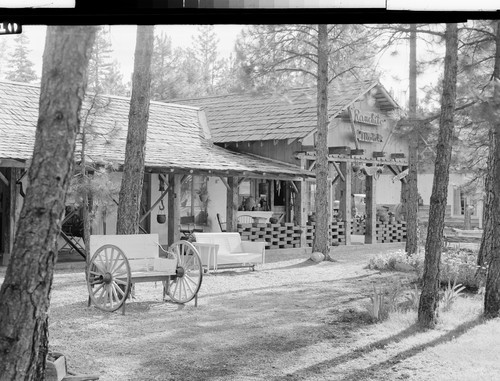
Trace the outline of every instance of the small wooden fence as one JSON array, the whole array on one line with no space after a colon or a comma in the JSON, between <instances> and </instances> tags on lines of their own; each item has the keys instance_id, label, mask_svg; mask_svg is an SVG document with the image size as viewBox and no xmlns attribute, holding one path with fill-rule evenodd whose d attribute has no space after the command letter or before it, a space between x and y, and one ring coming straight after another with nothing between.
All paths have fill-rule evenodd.
<instances>
[{"instance_id":1,"label":"small wooden fence","mask_svg":"<svg viewBox=\"0 0 500 381\"><path fill-rule=\"evenodd\" d=\"M266 249L301 248L300 242L301 228L293 223L283 223L279 224L263 223L239 223L237 228L242 240L266 242ZM405 242L406 238L406 222L394 222L392 223L377 223L376 229L377 243ZM334 221L329 225L330 237L329 245L345 245L345 221ZM306 247L312 247L313 243L315 227L315 222L307 222L305 227ZM351 222L351 234L365 234L365 228L364 223Z\"/></svg>"}]
</instances>

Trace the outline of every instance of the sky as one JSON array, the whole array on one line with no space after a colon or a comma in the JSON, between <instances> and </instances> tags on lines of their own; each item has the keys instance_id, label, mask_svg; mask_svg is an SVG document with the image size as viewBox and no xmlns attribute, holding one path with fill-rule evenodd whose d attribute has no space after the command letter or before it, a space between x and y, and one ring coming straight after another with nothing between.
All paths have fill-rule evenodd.
<instances>
[{"instance_id":1,"label":"sky","mask_svg":"<svg viewBox=\"0 0 500 381\"><path fill-rule=\"evenodd\" d=\"M392 90L396 100L402 107L406 104L408 85L408 66L409 48L405 42L387 52L378 58L378 65L383 74L380 79L381 83L390 91ZM130 25L111 25L110 30L111 41L114 51L114 57L118 61L123 77L126 81L130 80L132 75L135 44L136 26ZM40 78L43 52L44 48L46 26L38 25L24 25L23 32L30 38L31 48L30 58L35 64L35 70ZM185 47L191 44L192 36L196 34L197 25L157 25L155 28L156 32L164 32L172 38L173 47ZM243 29L245 25L215 25L215 30L219 39L219 53L226 58L234 51L234 46L238 33ZM436 81L438 73L428 72L418 78L418 87L422 87ZM14 35L2 35L1 38L15 39ZM419 97L424 95L421 90Z\"/></svg>"}]
</instances>

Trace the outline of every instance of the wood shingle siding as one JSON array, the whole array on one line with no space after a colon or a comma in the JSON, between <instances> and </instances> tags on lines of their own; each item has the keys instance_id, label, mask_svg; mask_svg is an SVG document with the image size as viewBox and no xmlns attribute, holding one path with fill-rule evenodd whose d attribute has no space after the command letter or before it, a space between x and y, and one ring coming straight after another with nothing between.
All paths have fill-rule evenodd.
<instances>
[{"instance_id":1,"label":"wood shingle siding","mask_svg":"<svg viewBox=\"0 0 500 381\"><path fill-rule=\"evenodd\" d=\"M312 173L301 169L294 165L274 162L263 158L232 152L214 144L210 138L211 132L202 111L197 107L151 101L146 149L146 170L153 172L200 173L204 174L254 177L267 176L274 176L286 178L313 177ZM38 116L39 86L11 82L0 81L0 159L28 160L32 154L35 132ZM130 99L116 96L96 96L87 94L81 116L81 123L91 127L92 131L87 148L88 161L98 164L109 164L122 165L124 161ZM78 143L76 157L80 156Z\"/></svg>"},{"instance_id":2,"label":"wood shingle siding","mask_svg":"<svg viewBox=\"0 0 500 381\"><path fill-rule=\"evenodd\" d=\"M232 94L192 99L181 99L169 100L173 103L202 107L206 111L208 122L211 128L213 142L218 143L294 139L301 139L315 131L317 125L316 92L315 88L288 89L283 93L272 92ZM381 110L393 110L397 105L384 90L377 81L351 81L347 82L336 81L329 87L329 117L333 118L338 115L351 104L369 94L378 104Z\"/></svg>"}]
</instances>

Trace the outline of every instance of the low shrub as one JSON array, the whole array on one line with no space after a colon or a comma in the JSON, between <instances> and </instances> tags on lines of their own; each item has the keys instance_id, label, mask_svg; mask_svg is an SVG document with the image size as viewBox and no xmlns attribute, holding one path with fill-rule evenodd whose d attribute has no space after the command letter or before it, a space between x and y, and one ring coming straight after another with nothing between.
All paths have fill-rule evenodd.
<instances>
[{"instance_id":1,"label":"low shrub","mask_svg":"<svg viewBox=\"0 0 500 381\"><path fill-rule=\"evenodd\" d=\"M441 308L445 311L449 311L457 299L461 296L463 291L466 288L460 284L453 283L453 286L450 281L448 281L448 284L442 295L440 303Z\"/></svg>"},{"instance_id":2,"label":"low shrub","mask_svg":"<svg viewBox=\"0 0 500 381\"><path fill-rule=\"evenodd\" d=\"M484 284L485 280L484 271L478 271L479 267L477 265L477 252L469 249L460 249L446 248L443 252L441 258L440 277L441 283L447 284L446 283L451 282L465 286L468 289L477 290Z\"/></svg>"},{"instance_id":3,"label":"low shrub","mask_svg":"<svg viewBox=\"0 0 500 381\"><path fill-rule=\"evenodd\" d=\"M477 260L477 252L469 249L451 248L445 248L441 255L440 278L441 284L446 285L449 281L461 284L470 290L477 290L484 285L485 278L484 271L478 271ZM403 250L396 251L374 256L370 260L368 266L371 269L395 271L397 262L411 266L415 271L419 280L422 279L424 267L424 252L411 255L407 255Z\"/></svg>"}]
</instances>

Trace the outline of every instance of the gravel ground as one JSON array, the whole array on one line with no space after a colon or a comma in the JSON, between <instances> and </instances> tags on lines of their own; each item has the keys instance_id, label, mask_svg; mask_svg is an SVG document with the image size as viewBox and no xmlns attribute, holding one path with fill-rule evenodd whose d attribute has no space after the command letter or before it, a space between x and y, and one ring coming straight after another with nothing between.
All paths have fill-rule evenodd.
<instances>
[{"instance_id":1,"label":"gravel ground","mask_svg":"<svg viewBox=\"0 0 500 381\"><path fill-rule=\"evenodd\" d=\"M93 307L87 307L87 289L82 269L64 269L65 265L59 264L55 275L49 314L49 337L51 349L65 354L71 371L78 373L97 373L101 381L142 380L248 381L255 380L373 380L428 379L445 380L466 379L463 368L439 370L439 364L434 362L433 374L429 374L428 363L433 359L433 346L461 336L464 332L455 329L459 321L426 333L417 333L412 326L416 316L411 314L398 316L399 321L369 324L365 308L374 285L388 285L395 281L408 282L411 274L382 272L366 269L367 260L373 255L402 248L404 244L383 244L379 245L356 245L331 249L336 261L313 264L306 253L293 252L284 259L269 252L266 264L257 266L256 271L241 269L220 271L205 275L200 291L198 308L191 302L183 306L161 301L161 286L153 283L137 284L135 298L127 304L126 314L103 312ZM474 315L481 304L464 306L463 315ZM484 376L489 370L475 368ZM500 362L491 364L500 372ZM451 352L447 347L439 353Z\"/></svg>"}]
</instances>

